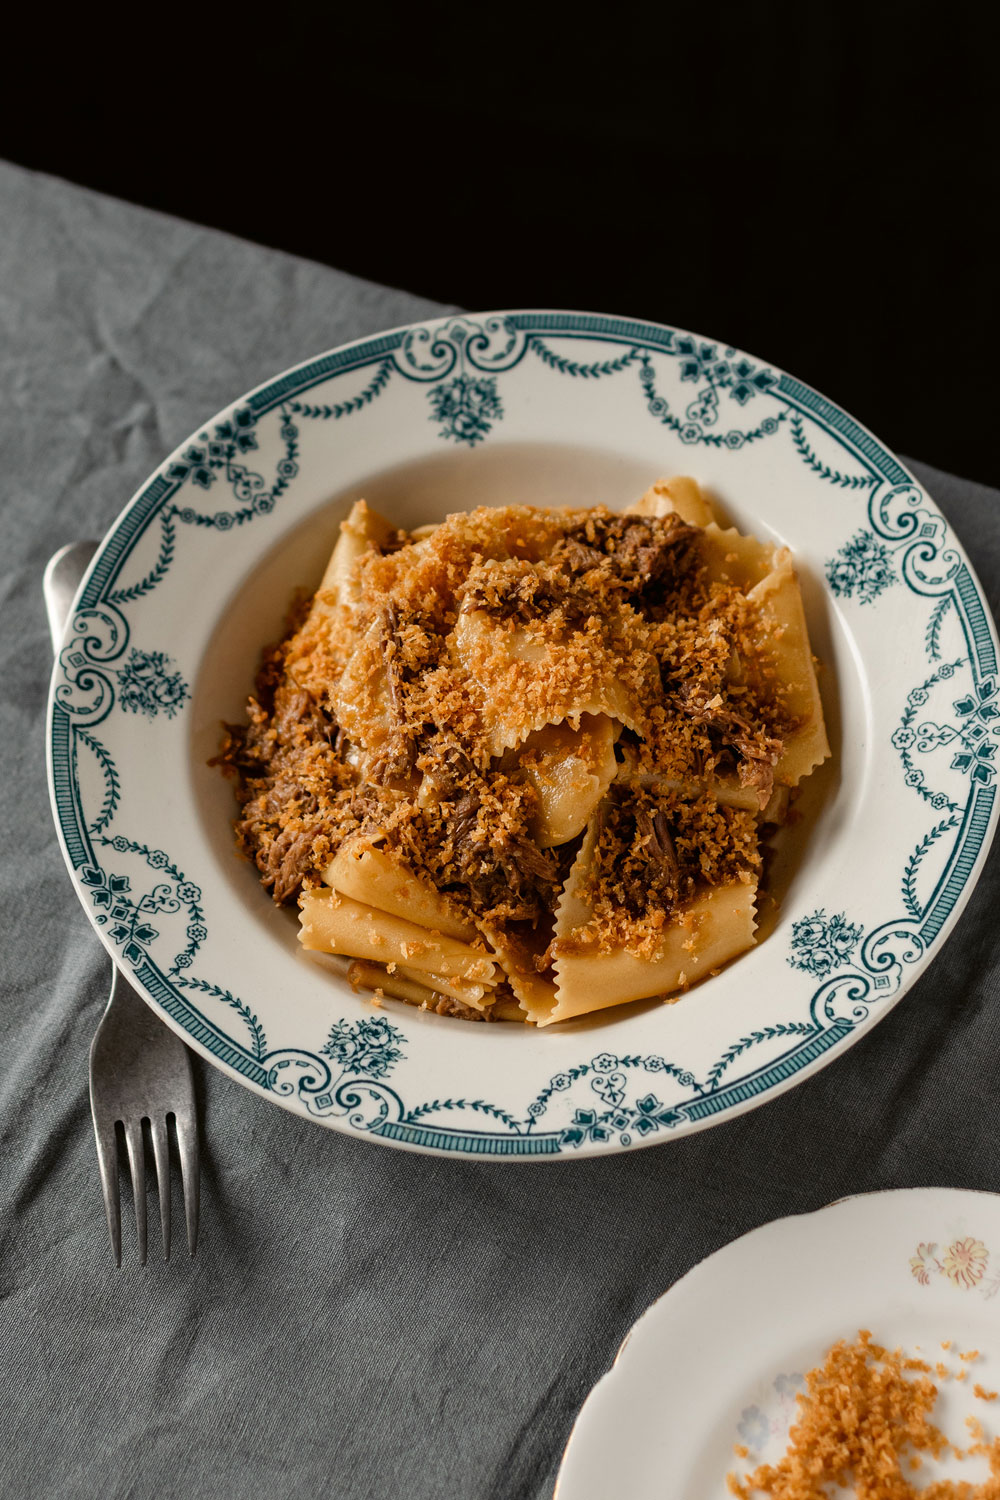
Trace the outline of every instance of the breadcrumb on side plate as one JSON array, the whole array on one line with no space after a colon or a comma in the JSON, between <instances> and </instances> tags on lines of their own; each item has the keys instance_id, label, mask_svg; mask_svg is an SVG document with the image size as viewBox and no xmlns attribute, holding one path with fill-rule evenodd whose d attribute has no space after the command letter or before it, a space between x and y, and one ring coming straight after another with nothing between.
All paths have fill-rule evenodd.
<instances>
[{"instance_id":1,"label":"breadcrumb on side plate","mask_svg":"<svg viewBox=\"0 0 1000 1500\"><path fill-rule=\"evenodd\" d=\"M877 1344L868 1330L860 1330L855 1342L839 1341L830 1350L823 1364L806 1374L806 1391L797 1395L798 1411L784 1456L775 1464L763 1464L747 1475L728 1474L729 1493L743 1500L762 1495L778 1500L829 1500L830 1486L838 1485L864 1500L1000 1500L1000 1436L988 1441L978 1420L966 1419L972 1443L960 1450L930 1419L939 1394L928 1364ZM903 1471L921 1468L924 1454L935 1460L950 1453L959 1458L976 1455L988 1459L990 1474L981 1484L939 1478L916 1488ZM993 1395L976 1386L975 1394L987 1401ZM969 1362L979 1357L976 1350L959 1356Z\"/></svg>"}]
</instances>

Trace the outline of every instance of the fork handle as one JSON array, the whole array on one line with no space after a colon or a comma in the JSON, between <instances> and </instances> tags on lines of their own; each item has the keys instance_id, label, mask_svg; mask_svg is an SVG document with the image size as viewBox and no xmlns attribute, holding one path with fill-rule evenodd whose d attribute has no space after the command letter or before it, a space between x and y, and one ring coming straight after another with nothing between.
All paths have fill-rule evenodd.
<instances>
[{"instance_id":1,"label":"fork handle","mask_svg":"<svg viewBox=\"0 0 1000 1500\"><path fill-rule=\"evenodd\" d=\"M69 544L60 549L48 562L43 577L43 589L53 650L57 654L61 644L72 603L98 546L97 542L84 540Z\"/></svg>"}]
</instances>

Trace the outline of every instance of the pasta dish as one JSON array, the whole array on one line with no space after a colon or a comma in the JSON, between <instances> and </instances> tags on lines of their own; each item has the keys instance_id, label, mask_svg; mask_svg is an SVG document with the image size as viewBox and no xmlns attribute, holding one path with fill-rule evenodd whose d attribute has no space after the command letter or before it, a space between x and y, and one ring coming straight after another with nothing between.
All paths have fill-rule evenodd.
<instances>
[{"instance_id":1,"label":"pasta dish","mask_svg":"<svg viewBox=\"0 0 1000 1500\"><path fill-rule=\"evenodd\" d=\"M234 778L239 804L236 837L276 902L298 907L304 949L349 957L352 984L466 1020L520 1020L540 1027L636 999L675 996L753 944L763 837L786 819L799 782L830 754L798 583L789 552L719 525L697 483L681 478L658 482L625 514L606 509L480 508L406 534L358 500L343 526L319 589L294 610L284 641L266 651L243 725L229 725L219 760Z\"/></svg>"}]
</instances>

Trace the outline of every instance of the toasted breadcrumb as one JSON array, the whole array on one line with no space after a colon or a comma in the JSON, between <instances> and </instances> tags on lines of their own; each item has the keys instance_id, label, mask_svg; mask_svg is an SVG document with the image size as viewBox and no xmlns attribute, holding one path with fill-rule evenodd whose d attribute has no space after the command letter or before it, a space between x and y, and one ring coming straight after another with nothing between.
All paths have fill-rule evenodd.
<instances>
[{"instance_id":1,"label":"toasted breadcrumb","mask_svg":"<svg viewBox=\"0 0 1000 1500\"><path fill-rule=\"evenodd\" d=\"M718 804L711 796L674 790L653 792L641 787L619 787L605 812L590 876L581 894L594 913L591 922L574 934L574 947L584 950L610 943L648 957L656 951L668 913L682 911L701 888L732 881L759 869L756 817L751 812ZM694 933L686 946L692 952L697 942Z\"/></svg>"},{"instance_id":2,"label":"toasted breadcrumb","mask_svg":"<svg viewBox=\"0 0 1000 1500\"><path fill-rule=\"evenodd\" d=\"M839 1341L830 1350L823 1365L806 1374L806 1391L797 1395L798 1415L790 1430L787 1451L777 1464L763 1464L747 1475L728 1474L729 1493L743 1500L762 1494L777 1500L828 1500L831 1486L847 1488L860 1500L1000 1500L1000 1437L987 1442L977 1418L966 1419L972 1442L966 1450L954 1447L930 1419L939 1391L929 1378L929 1365L877 1344L868 1330L860 1330L856 1342ZM937 1459L949 1453L960 1459L977 1455L989 1460L990 1476L979 1485L940 1479L916 1489L904 1474L904 1466L914 1473L927 1456Z\"/></svg>"}]
</instances>

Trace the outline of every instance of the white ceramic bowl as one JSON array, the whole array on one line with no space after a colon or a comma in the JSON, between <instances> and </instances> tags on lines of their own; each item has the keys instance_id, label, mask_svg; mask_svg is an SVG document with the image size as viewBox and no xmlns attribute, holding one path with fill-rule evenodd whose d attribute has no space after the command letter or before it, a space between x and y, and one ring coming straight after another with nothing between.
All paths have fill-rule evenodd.
<instances>
[{"instance_id":1,"label":"white ceramic bowl","mask_svg":"<svg viewBox=\"0 0 1000 1500\"><path fill-rule=\"evenodd\" d=\"M531 311L447 318L347 345L278 376L210 420L159 467L107 533L77 600L53 676L48 736L53 804L67 862L100 938L164 1019L210 1060L268 1098L323 1124L410 1149L517 1158L579 1158L676 1138L759 1103L834 1059L903 995L944 941L974 885L995 824L996 635L978 584L938 508L900 463L854 419L796 380L723 346L661 326L583 314ZM351 991L339 969L300 952L294 914L276 909L232 844L232 789L207 762L218 746L220 720L240 718L262 645L278 637L293 587L316 585L346 507L360 495L406 528L479 503L627 504L660 475L692 473L740 528L792 547L801 577L834 756L807 784L803 819L778 856L758 947L672 1005L648 1001L548 1030L468 1024L389 1003L379 1011Z\"/></svg>"}]
</instances>

